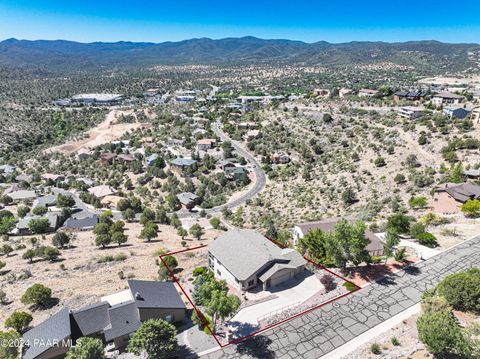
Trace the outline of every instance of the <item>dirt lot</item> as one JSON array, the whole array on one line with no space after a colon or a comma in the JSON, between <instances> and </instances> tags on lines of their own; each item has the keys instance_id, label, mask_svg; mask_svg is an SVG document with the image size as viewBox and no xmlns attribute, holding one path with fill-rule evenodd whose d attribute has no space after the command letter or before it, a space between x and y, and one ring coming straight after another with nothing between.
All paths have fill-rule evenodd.
<instances>
[{"instance_id":1,"label":"dirt lot","mask_svg":"<svg viewBox=\"0 0 480 359\"><path fill-rule=\"evenodd\" d=\"M49 153L54 152L59 152L68 155L76 152L82 148L93 148L110 142L118 139L127 132L147 125L138 122L132 123L115 123L116 119L121 115L132 115L134 110L120 110L114 109L107 114L104 121L97 126L89 130L84 137L85 138L76 141L68 142L64 144L50 148L46 151Z\"/></svg>"},{"instance_id":2,"label":"dirt lot","mask_svg":"<svg viewBox=\"0 0 480 359\"><path fill-rule=\"evenodd\" d=\"M170 251L183 249L180 238L173 227L160 225L160 231L157 239L148 243L138 238L142 225L131 223L126 225L128 238L127 244L121 247L113 246L103 250L94 246L94 236L91 231L76 233L76 237L72 242L73 248L62 250L60 260L56 262L37 261L31 264L22 258L23 250L16 251L8 258L2 258L7 264L3 271L9 271L0 277L1 289L5 291L12 303L2 308L0 315L0 321L2 325L7 317L17 310L29 311L29 308L20 302L20 298L27 288L36 283L40 283L52 289L53 297L58 298L58 304L49 309L35 311L33 325L37 325L64 306L76 309L98 301L100 297L125 289L129 277L138 279L153 280L158 279L156 260L156 252L161 250ZM187 246L191 247L206 244L221 232L206 228L204 237L199 241L186 237ZM122 253L128 257L123 261L104 263L98 263L98 259L107 255L116 255ZM17 277L26 269L33 275L26 279L11 279L14 273ZM30 248L29 237L16 237L11 240L20 241ZM40 244L50 245L52 235L48 235ZM182 265L188 268L190 259L182 257ZM119 272L123 272L124 279L120 278Z\"/></svg>"}]
</instances>

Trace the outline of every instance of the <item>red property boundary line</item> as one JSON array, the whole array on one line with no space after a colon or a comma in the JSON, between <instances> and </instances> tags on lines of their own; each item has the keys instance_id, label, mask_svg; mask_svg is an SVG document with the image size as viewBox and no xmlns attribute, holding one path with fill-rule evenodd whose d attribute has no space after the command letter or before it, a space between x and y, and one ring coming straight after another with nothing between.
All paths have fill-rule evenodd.
<instances>
[{"instance_id":1,"label":"red property boundary line","mask_svg":"<svg viewBox=\"0 0 480 359\"><path fill-rule=\"evenodd\" d=\"M360 290L361 288L351 281L343 277L320 264L312 260L305 256L303 256L304 259L315 266L326 271L331 274L354 286L354 289L335 298L331 299L312 308L305 310L279 322L256 331L240 338L230 341L226 344L222 344L212 329L210 325L201 312L196 306L179 281L172 270L167 265L163 257L179 254L207 247L207 245L202 245L195 247L168 253L158 256L171 277L186 297L200 319L207 328L218 344L222 348L238 343L285 323L305 314L311 312ZM266 237L265 238L283 249L287 247L271 238Z\"/></svg>"}]
</instances>

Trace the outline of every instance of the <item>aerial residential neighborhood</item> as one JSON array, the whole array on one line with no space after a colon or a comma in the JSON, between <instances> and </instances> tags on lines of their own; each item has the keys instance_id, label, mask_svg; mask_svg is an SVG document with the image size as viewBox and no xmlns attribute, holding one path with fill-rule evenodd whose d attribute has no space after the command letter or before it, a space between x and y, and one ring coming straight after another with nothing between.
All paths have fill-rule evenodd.
<instances>
[{"instance_id":1,"label":"aerial residential neighborhood","mask_svg":"<svg viewBox=\"0 0 480 359\"><path fill-rule=\"evenodd\" d=\"M480 358L480 16L477 2L402 4L376 1L335 3L311 2L178 3L172 2L41 2L4 0L0 6L0 244L0 359L277 359L361 359Z\"/></svg>"}]
</instances>

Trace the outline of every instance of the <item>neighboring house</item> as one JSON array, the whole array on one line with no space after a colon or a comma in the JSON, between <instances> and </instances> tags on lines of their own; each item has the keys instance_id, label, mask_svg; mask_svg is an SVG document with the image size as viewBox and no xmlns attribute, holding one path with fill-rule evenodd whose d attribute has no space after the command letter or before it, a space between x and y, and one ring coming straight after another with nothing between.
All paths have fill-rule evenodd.
<instances>
[{"instance_id":1,"label":"neighboring house","mask_svg":"<svg viewBox=\"0 0 480 359\"><path fill-rule=\"evenodd\" d=\"M97 215L93 214L93 215L81 218L79 218L71 217L66 220L62 228L72 230L77 230L81 231L92 230L99 222L99 218Z\"/></svg>"},{"instance_id":2,"label":"neighboring house","mask_svg":"<svg viewBox=\"0 0 480 359\"><path fill-rule=\"evenodd\" d=\"M189 210L195 207L199 202L199 197L196 195L192 193L188 192L184 192L182 193L176 195L176 196L182 206Z\"/></svg>"},{"instance_id":3,"label":"neighboring house","mask_svg":"<svg viewBox=\"0 0 480 359\"><path fill-rule=\"evenodd\" d=\"M453 186L446 184L444 188L436 189L436 192L445 192L454 199L458 202L463 203L469 200L480 199L480 186L472 183L464 183L459 185Z\"/></svg>"},{"instance_id":4,"label":"neighboring house","mask_svg":"<svg viewBox=\"0 0 480 359\"><path fill-rule=\"evenodd\" d=\"M250 229L232 229L223 234L208 245L208 254L209 268L213 271L216 278L223 280L238 290L247 290L261 285L264 290L282 283L296 276L304 270L307 261L295 250L290 248L282 249L259 233Z\"/></svg>"},{"instance_id":5,"label":"neighboring house","mask_svg":"<svg viewBox=\"0 0 480 359\"><path fill-rule=\"evenodd\" d=\"M201 139L197 141L197 150L200 151L205 151L214 147L215 147L216 143L216 139Z\"/></svg>"},{"instance_id":6,"label":"neighboring house","mask_svg":"<svg viewBox=\"0 0 480 359\"><path fill-rule=\"evenodd\" d=\"M271 161L276 164L285 164L291 161L290 160L289 156L286 153L282 151L277 151L279 152L276 152L270 156Z\"/></svg>"},{"instance_id":7,"label":"neighboring house","mask_svg":"<svg viewBox=\"0 0 480 359\"><path fill-rule=\"evenodd\" d=\"M8 193L8 196L12 199L14 203L17 203L23 201L30 201L35 199L38 197L35 191L31 190L17 190L19 191L15 191Z\"/></svg>"},{"instance_id":8,"label":"neighboring house","mask_svg":"<svg viewBox=\"0 0 480 359\"><path fill-rule=\"evenodd\" d=\"M77 182L81 182L82 183L88 187L90 187L94 186L96 182L92 179L85 177L81 177L76 179Z\"/></svg>"},{"instance_id":9,"label":"neighboring house","mask_svg":"<svg viewBox=\"0 0 480 359\"><path fill-rule=\"evenodd\" d=\"M156 155L155 153L150 155L145 158L145 165L148 166L153 166L158 157L159 157L157 153Z\"/></svg>"},{"instance_id":10,"label":"neighboring house","mask_svg":"<svg viewBox=\"0 0 480 359\"><path fill-rule=\"evenodd\" d=\"M247 173L247 172L246 168L241 166L236 166L232 167L227 167L224 169L225 177L231 180L237 180L241 178L243 178L241 177Z\"/></svg>"},{"instance_id":11,"label":"neighboring house","mask_svg":"<svg viewBox=\"0 0 480 359\"><path fill-rule=\"evenodd\" d=\"M361 89L360 91L359 89L358 96L361 97L373 97L379 93L379 91L378 90L368 89Z\"/></svg>"},{"instance_id":12,"label":"neighboring house","mask_svg":"<svg viewBox=\"0 0 480 359\"><path fill-rule=\"evenodd\" d=\"M29 183L33 182L33 175L24 174L20 174L15 177L15 180L20 183L23 182Z\"/></svg>"},{"instance_id":13,"label":"neighboring house","mask_svg":"<svg viewBox=\"0 0 480 359\"><path fill-rule=\"evenodd\" d=\"M246 132L246 133L243 137L246 141L250 141L254 139L261 137L261 132L258 130L250 130Z\"/></svg>"},{"instance_id":14,"label":"neighboring house","mask_svg":"<svg viewBox=\"0 0 480 359\"><path fill-rule=\"evenodd\" d=\"M236 125L237 129L243 130L252 129L256 129L260 126L257 123L253 122L241 122Z\"/></svg>"},{"instance_id":15,"label":"neighboring house","mask_svg":"<svg viewBox=\"0 0 480 359\"><path fill-rule=\"evenodd\" d=\"M100 161L105 164L112 164L115 158L116 158L116 154L108 152L106 153L102 153L100 156Z\"/></svg>"},{"instance_id":16,"label":"neighboring house","mask_svg":"<svg viewBox=\"0 0 480 359\"><path fill-rule=\"evenodd\" d=\"M293 228L293 240L295 245L298 245L300 239L304 237L306 234L315 229L319 229L324 232L330 232L334 230L336 224L339 220L339 218L331 218L325 220L310 222L296 224ZM369 254L373 256L382 256L384 253L383 244L380 238L374 233L368 230L365 231L365 236L370 242L367 247Z\"/></svg>"},{"instance_id":17,"label":"neighboring house","mask_svg":"<svg viewBox=\"0 0 480 359\"><path fill-rule=\"evenodd\" d=\"M339 97L342 98L343 98L348 95L352 92L352 90L347 88L341 88L339 91Z\"/></svg>"},{"instance_id":18,"label":"neighboring house","mask_svg":"<svg viewBox=\"0 0 480 359\"><path fill-rule=\"evenodd\" d=\"M175 146L175 147L179 146L183 146L185 141L182 139L176 139L172 138L167 140L167 145L171 146Z\"/></svg>"},{"instance_id":19,"label":"neighboring house","mask_svg":"<svg viewBox=\"0 0 480 359\"><path fill-rule=\"evenodd\" d=\"M478 169L471 169L469 170L463 170L462 172L462 176L465 178L477 179L480 178L480 170Z\"/></svg>"},{"instance_id":20,"label":"neighboring house","mask_svg":"<svg viewBox=\"0 0 480 359\"><path fill-rule=\"evenodd\" d=\"M422 116L424 109L420 107L406 106L402 107L398 110L398 115L404 118L410 119L410 120L418 118L418 117Z\"/></svg>"},{"instance_id":21,"label":"neighboring house","mask_svg":"<svg viewBox=\"0 0 480 359\"><path fill-rule=\"evenodd\" d=\"M129 154L121 154L116 157L116 161L119 162L124 163L131 162L135 161L135 157L133 155Z\"/></svg>"},{"instance_id":22,"label":"neighboring house","mask_svg":"<svg viewBox=\"0 0 480 359\"><path fill-rule=\"evenodd\" d=\"M456 106L448 106L443 109L443 113L451 119L453 118L462 119L466 118L469 115L471 111L465 108Z\"/></svg>"},{"instance_id":23,"label":"neighboring house","mask_svg":"<svg viewBox=\"0 0 480 359\"><path fill-rule=\"evenodd\" d=\"M432 98L432 104L437 107L439 107L443 105L444 104L457 104L463 101L464 97L460 95L458 95L448 92L442 92L435 94Z\"/></svg>"},{"instance_id":24,"label":"neighboring house","mask_svg":"<svg viewBox=\"0 0 480 359\"><path fill-rule=\"evenodd\" d=\"M469 182L458 185L454 184L446 184L441 187L435 188L433 199L429 202L429 206L435 213L450 214L455 214L461 212L461 205L469 200L476 199L480 199L480 186ZM464 174L472 175L476 174L472 169L471 172L464 171Z\"/></svg>"},{"instance_id":25,"label":"neighboring house","mask_svg":"<svg viewBox=\"0 0 480 359\"><path fill-rule=\"evenodd\" d=\"M197 162L197 161L192 159L182 158L176 158L170 162L171 167L174 169L185 170L183 169L192 168Z\"/></svg>"},{"instance_id":26,"label":"neighboring house","mask_svg":"<svg viewBox=\"0 0 480 359\"><path fill-rule=\"evenodd\" d=\"M117 192L111 187L107 185L100 185L98 186L92 187L88 189L88 192L98 198L102 198L106 196L113 195Z\"/></svg>"},{"instance_id":27,"label":"neighboring house","mask_svg":"<svg viewBox=\"0 0 480 359\"><path fill-rule=\"evenodd\" d=\"M34 202L32 206L33 209L37 207L51 207L56 205L58 195L56 194L50 194L52 195L47 195L40 197L37 198Z\"/></svg>"},{"instance_id":28,"label":"neighboring house","mask_svg":"<svg viewBox=\"0 0 480 359\"><path fill-rule=\"evenodd\" d=\"M422 92L418 91L410 91L412 92L406 91L398 91L393 94L393 98L395 102L398 102L402 100L413 101L417 101L421 99L424 95Z\"/></svg>"},{"instance_id":29,"label":"neighboring house","mask_svg":"<svg viewBox=\"0 0 480 359\"><path fill-rule=\"evenodd\" d=\"M70 341L72 338L72 331L70 321L70 312L68 308L64 308L59 311L23 335L23 359L42 359L63 358L72 344Z\"/></svg>"},{"instance_id":30,"label":"neighboring house","mask_svg":"<svg viewBox=\"0 0 480 359\"><path fill-rule=\"evenodd\" d=\"M233 162L236 160L225 159L224 160L220 160L217 164L218 168L224 171L226 168L231 167L235 167L235 163Z\"/></svg>"},{"instance_id":31,"label":"neighboring house","mask_svg":"<svg viewBox=\"0 0 480 359\"><path fill-rule=\"evenodd\" d=\"M85 160L89 157L91 156L92 152L89 150L85 148L82 148L78 151L77 156L79 160Z\"/></svg>"},{"instance_id":32,"label":"neighboring house","mask_svg":"<svg viewBox=\"0 0 480 359\"><path fill-rule=\"evenodd\" d=\"M55 182L60 181L64 181L65 179L65 175L61 175L46 173L41 176L42 179L46 181L51 181Z\"/></svg>"},{"instance_id":33,"label":"neighboring house","mask_svg":"<svg viewBox=\"0 0 480 359\"><path fill-rule=\"evenodd\" d=\"M24 348L23 359L52 359L63 358L71 345L75 344L78 339L85 336L98 338L107 343L113 343L117 350L124 349L133 333L140 327L141 323L149 319L161 319L174 323L180 323L185 319L186 307L172 282L145 281L139 280L129 280L127 290L104 297L97 303L74 311L64 308L45 321L24 334L23 338L30 346ZM60 342L60 346L53 345ZM47 345L43 343L53 343Z\"/></svg>"},{"instance_id":34,"label":"neighboring house","mask_svg":"<svg viewBox=\"0 0 480 359\"><path fill-rule=\"evenodd\" d=\"M0 173L6 174L10 174L16 171L16 167L15 166L6 164L7 165L1 165L0 168Z\"/></svg>"},{"instance_id":35,"label":"neighboring house","mask_svg":"<svg viewBox=\"0 0 480 359\"><path fill-rule=\"evenodd\" d=\"M332 92L328 89L314 89L313 92L314 95L318 97L321 97L326 98L330 97L331 93Z\"/></svg>"},{"instance_id":36,"label":"neighboring house","mask_svg":"<svg viewBox=\"0 0 480 359\"><path fill-rule=\"evenodd\" d=\"M47 219L49 224L47 230L48 234L57 230L60 224L60 219L58 215L54 214L47 214L44 216L38 216L34 215L25 217L20 219L16 225L16 230L15 234L24 235L32 234L29 226L29 222L34 219Z\"/></svg>"}]
</instances>

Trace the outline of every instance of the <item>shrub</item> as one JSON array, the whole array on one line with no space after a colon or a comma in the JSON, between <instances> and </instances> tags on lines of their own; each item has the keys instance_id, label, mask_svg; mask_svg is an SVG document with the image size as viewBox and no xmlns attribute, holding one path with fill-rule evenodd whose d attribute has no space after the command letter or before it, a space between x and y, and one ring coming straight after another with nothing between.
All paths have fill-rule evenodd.
<instances>
[{"instance_id":1,"label":"shrub","mask_svg":"<svg viewBox=\"0 0 480 359\"><path fill-rule=\"evenodd\" d=\"M377 343L373 343L370 348L371 352L376 355L380 355L381 354L381 350L379 345Z\"/></svg>"},{"instance_id":2,"label":"shrub","mask_svg":"<svg viewBox=\"0 0 480 359\"><path fill-rule=\"evenodd\" d=\"M52 240L52 244L56 247L60 248L64 248L64 246L70 242L70 237L67 233L63 232L58 232L53 236Z\"/></svg>"},{"instance_id":3,"label":"shrub","mask_svg":"<svg viewBox=\"0 0 480 359\"><path fill-rule=\"evenodd\" d=\"M104 347L102 342L99 338L82 337L77 340L76 345L71 347L66 355L65 359L97 359L104 358Z\"/></svg>"},{"instance_id":4,"label":"shrub","mask_svg":"<svg viewBox=\"0 0 480 359\"><path fill-rule=\"evenodd\" d=\"M437 247L438 245L436 237L433 234L426 232L425 233L419 234L416 238L419 243L425 246L432 248Z\"/></svg>"},{"instance_id":5,"label":"shrub","mask_svg":"<svg viewBox=\"0 0 480 359\"><path fill-rule=\"evenodd\" d=\"M349 291L354 291L358 289L358 287L357 286L350 282L346 282L342 285Z\"/></svg>"},{"instance_id":6,"label":"shrub","mask_svg":"<svg viewBox=\"0 0 480 359\"><path fill-rule=\"evenodd\" d=\"M320 281L325 288L328 293L336 288L336 284L332 276L333 275L324 274L320 279Z\"/></svg>"},{"instance_id":7,"label":"shrub","mask_svg":"<svg viewBox=\"0 0 480 359\"><path fill-rule=\"evenodd\" d=\"M469 200L464 203L461 207L461 211L468 217L476 217L480 216L480 200L475 199L473 200Z\"/></svg>"},{"instance_id":8,"label":"shrub","mask_svg":"<svg viewBox=\"0 0 480 359\"><path fill-rule=\"evenodd\" d=\"M412 238L416 238L421 234L425 233L426 231L425 225L419 222L415 223L410 226L410 235Z\"/></svg>"},{"instance_id":9,"label":"shrub","mask_svg":"<svg viewBox=\"0 0 480 359\"><path fill-rule=\"evenodd\" d=\"M466 344L460 328L457 322L450 311L440 311L423 315L417 319L417 327L419 338L427 347L430 352L437 355L461 355L465 350Z\"/></svg>"},{"instance_id":10,"label":"shrub","mask_svg":"<svg viewBox=\"0 0 480 359\"><path fill-rule=\"evenodd\" d=\"M51 293L52 293L51 289L37 283L32 286L28 288L21 298L21 302L26 305L33 305L39 307L45 307L51 298Z\"/></svg>"},{"instance_id":11,"label":"shrub","mask_svg":"<svg viewBox=\"0 0 480 359\"><path fill-rule=\"evenodd\" d=\"M26 330L33 319L31 314L26 312L19 312L15 311L17 312L13 312L11 316L5 321L5 327L15 329L18 333L22 333Z\"/></svg>"},{"instance_id":12,"label":"shrub","mask_svg":"<svg viewBox=\"0 0 480 359\"><path fill-rule=\"evenodd\" d=\"M418 196L420 197L411 197L409 200L409 204L411 208L422 208L426 207L427 203L427 198L423 196Z\"/></svg>"},{"instance_id":13,"label":"shrub","mask_svg":"<svg viewBox=\"0 0 480 359\"><path fill-rule=\"evenodd\" d=\"M391 340L392 345L397 346L401 345L400 344L399 340L395 337L392 337Z\"/></svg>"},{"instance_id":14,"label":"shrub","mask_svg":"<svg viewBox=\"0 0 480 359\"><path fill-rule=\"evenodd\" d=\"M178 347L176 327L163 320L157 319L151 319L142 323L138 330L132 335L128 345L127 351L134 354L139 355L145 352L149 358L163 359L167 359L173 356Z\"/></svg>"},{"instance_id":15,"label":"shrub","mask_svg":"<svg viewBox=\"0 0 480 359\"><path fill-rule=\"evenodd\" d=\"M5 359L14 359L18 358L18 347L13 345L0 345L0 358ZM9 343L10 342L14 342L20 339L20 334L15 331L12 330L7 332L0 331L0 342L5 342Z\"/></svg>"},{"instance_id":16,"label":"shrub","mask_svg":"<svg viewBox=\"0 0 480 359\"><path fill-rule=\"evenodd\" d=\"M466 271L447 276L437 287L437 293L446 299L446 300L454 309L464 311L471 311L480 312L480 269L471 269Z\"/></svg>"}]
</instances>

